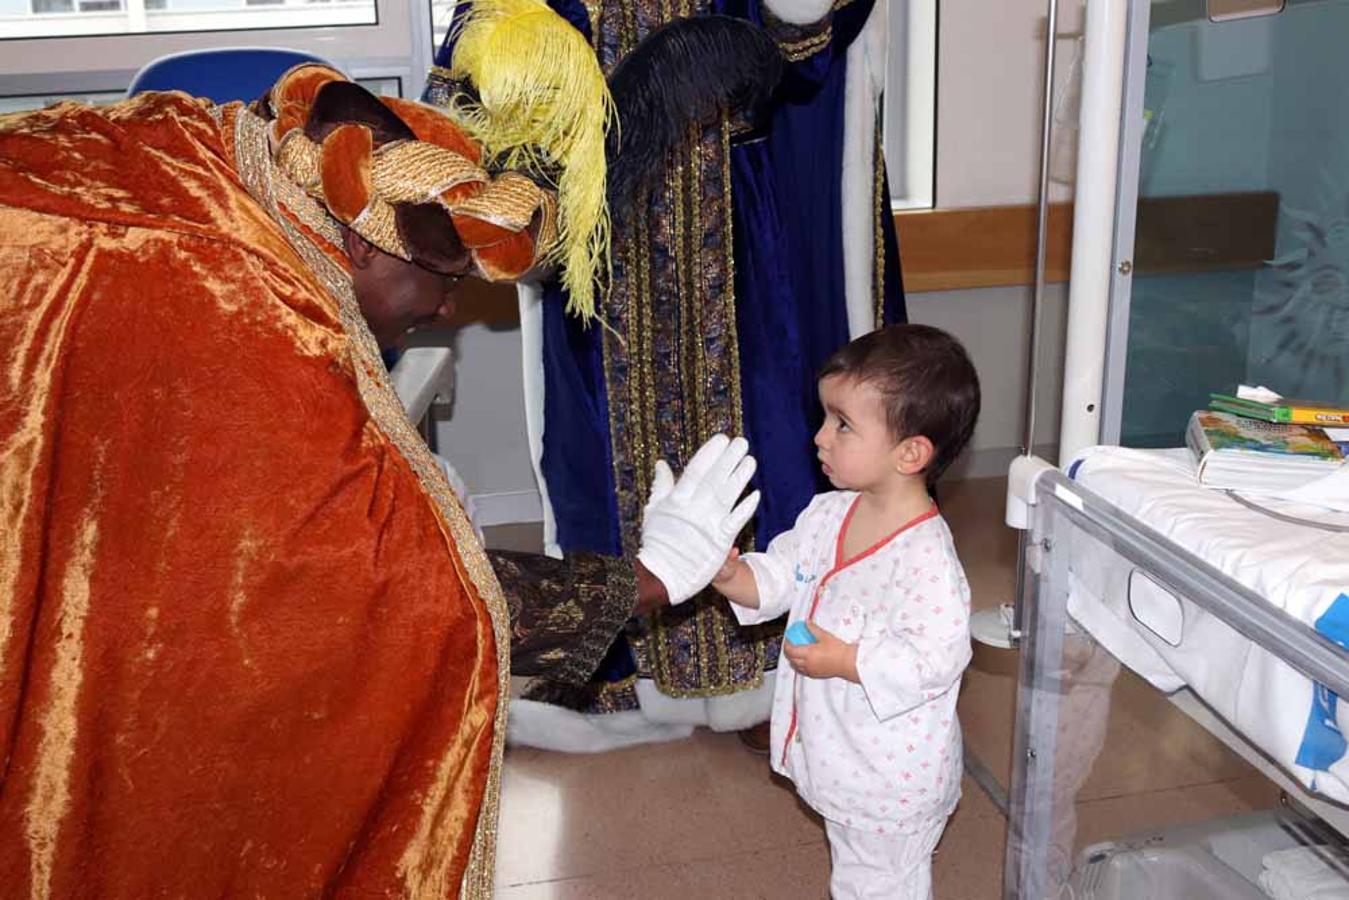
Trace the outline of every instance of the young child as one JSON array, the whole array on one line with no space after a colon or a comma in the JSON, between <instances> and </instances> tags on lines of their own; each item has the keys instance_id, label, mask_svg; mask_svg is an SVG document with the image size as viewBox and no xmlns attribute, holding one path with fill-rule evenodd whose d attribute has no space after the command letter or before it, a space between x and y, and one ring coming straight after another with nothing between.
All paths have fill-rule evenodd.
<instances>
[{"instance_id":1,"label":"young child","mask_svg":"<svg viewBox=\"0 0 1349 900\"><path fill-rule=\"evenodd\" d=\"M869 334L843 347L826 362L818 383L826 420L814 439L824 473L838 490L815 496L791 529L772 541L766 552L730 556L712 584L729 599L742 624L760 623L790 613L789 625L804 620L817 642L799 646L784 640L785 666L779 666L771 725L772 767L794 781L799 795L825 819L832 860L832 898L931 898L931 856L960 794L962 748L955 707L961 675L970 658L969 590L947 526L930 497L930 488L969 440L980 406L979 380L967 355L956 339L936 328L899 324Z\"/></svg>"}]
</instances>

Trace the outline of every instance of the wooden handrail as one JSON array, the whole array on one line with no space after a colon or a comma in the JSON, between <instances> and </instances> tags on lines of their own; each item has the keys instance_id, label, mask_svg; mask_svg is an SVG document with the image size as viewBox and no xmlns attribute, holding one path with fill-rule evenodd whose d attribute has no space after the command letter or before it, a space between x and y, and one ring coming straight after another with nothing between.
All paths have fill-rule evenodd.
<instances>
[{"instance_id":1,"label":"wooden handrail","mask_svg":"<svg viewBox=\"0 0 1349 900\"><path fill-rule=\"evenodd\" d=\"M906 292L912 293L1033 284L1035 249L1035 206L1028 205L906 211L895 213ZM1138 275L1256 268L1274 255L1279 196L1270 191L1140 199L1133 266ZM465 282L455 320L459 325L478 321L506 328L519 321L514 287ZM1070 267L1073 205L1052 203L1048 216L1046 274L1049 282L1067 281Z\"/></svg>"}]
</instances>

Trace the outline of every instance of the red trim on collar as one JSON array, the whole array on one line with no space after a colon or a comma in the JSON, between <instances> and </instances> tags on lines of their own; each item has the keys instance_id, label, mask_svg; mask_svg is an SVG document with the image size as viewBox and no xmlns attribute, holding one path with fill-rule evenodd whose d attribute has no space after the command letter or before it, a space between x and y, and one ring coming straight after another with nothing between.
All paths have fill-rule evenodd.
<instances>
[{"instance_id":1,"label":"red trim on collar","mask_svg":"<svg viewBox=\"0 0 1349 900\"><path fill-rule=\"evenodd\" d=\"M839 570L857 563L878 551L902 533L938 515L939 511L935 504L927 511L906 522L894 531L851 559L844 561L843 556L843 546L846 533L860 502L860 493L852 503L840 528L836 541L835 566L824 578L829 577Z\"/></svg>"}]
</instances>

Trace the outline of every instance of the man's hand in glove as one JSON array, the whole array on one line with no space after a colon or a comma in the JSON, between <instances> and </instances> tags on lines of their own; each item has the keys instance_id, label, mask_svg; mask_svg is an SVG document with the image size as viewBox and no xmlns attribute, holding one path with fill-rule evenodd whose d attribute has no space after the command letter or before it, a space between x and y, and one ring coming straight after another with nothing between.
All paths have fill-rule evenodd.
<instances>
[{"instance_id":1,"label":"man's hand in glove","mask_svg":"<svg viewBox=\"0 0 1349 900\"><path fill-rule=\"evenodd\" d=\"M758 490L736 503L755 471L757 462L748 453L748 443L742 438L731 439L719 433L707 441L693 456L677 482L665 460L658 461L642 526L642 545L638 555L639 562L664 584L671 604L684 602L706 586L719 571L737 536L756 510L760 497Z\"/></svg>"}]
</instances>

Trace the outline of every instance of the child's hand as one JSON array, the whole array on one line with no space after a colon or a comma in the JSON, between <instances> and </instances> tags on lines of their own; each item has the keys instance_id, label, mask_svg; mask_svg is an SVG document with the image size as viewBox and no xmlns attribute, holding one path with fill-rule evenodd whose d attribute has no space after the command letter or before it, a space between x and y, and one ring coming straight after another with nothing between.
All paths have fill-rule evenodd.
<instances>
[{"instance_id":1,"label":"child's hand","mask_svg":"<svg viewBox=\"0 0 1349 900\"><path fill-rule=\"evenodd\" d=\"M732 547L725 560L712 582L714 586L720 583L724 583L733 577L738 567L738 563L739 551L737 547Z\"/></svg>"},{"instance_id":2,"label":"child's hand","mask_svg":"<svg viewBox=\"0 0 1349 900\"><path fill-rule=\"evenodd\" d=\"M857 645L840 639L830 632L813 623L807 622L807 626L818 641L814 644L796 645L789 642L784 643L784 654L795 671L808 677L817 678L842 677L855 683L861 683L856 668Z\"/></svg>"}]
</instances>

